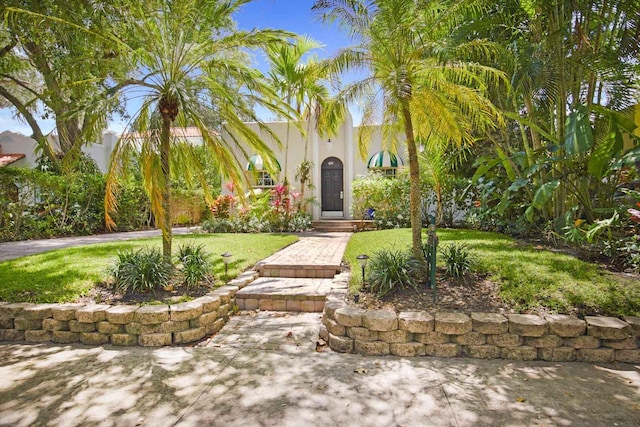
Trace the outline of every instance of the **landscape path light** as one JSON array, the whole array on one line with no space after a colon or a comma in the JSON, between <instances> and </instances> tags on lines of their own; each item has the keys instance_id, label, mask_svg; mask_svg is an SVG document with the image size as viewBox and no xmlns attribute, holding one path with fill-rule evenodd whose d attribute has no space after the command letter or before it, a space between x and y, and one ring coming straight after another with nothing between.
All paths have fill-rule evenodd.
<instances>
[{"instance_id":1,"label":"landscape path light","mask_svg":"<svg viewBox=\"0 0 640 427\"><path fill-rule=\"evenodd\" d=\"M222 256L223 262L225 266L225 280L228 280L228 266L229 264L232 260L233 255L227 251L220 255Z\"/></svg>"},{"instance_id":2,"label":"landscape path light","mask_svg":"<svg viewBox=\"0 0 640 427\"><path fill-rule=\"evenodd\" d=\"M357 260L361 268L362 272L362 280L363 286L364 288L366 284L365 279L365 271L369 257L369 256L365 254L361 254L356 257Z\"/></svg>"}]
</instances>

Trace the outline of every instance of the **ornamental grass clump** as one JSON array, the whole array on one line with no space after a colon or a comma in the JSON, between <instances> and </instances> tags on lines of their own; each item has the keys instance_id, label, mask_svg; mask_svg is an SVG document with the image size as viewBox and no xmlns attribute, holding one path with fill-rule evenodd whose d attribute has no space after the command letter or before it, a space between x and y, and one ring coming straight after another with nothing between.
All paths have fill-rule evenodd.
<instances>
[{"instance_id":1,"label":"ornamental grass clump","mask_svg":"<svg viewBox=\"0 0 640 427\"><path fill-rule=\"evenodd\" d=\"M172 269L172 265L165 260L161 252L158 248L144 247L136 251L131 249L117 253L117 258L115 262L111 267L109 271L114 280L114 286L116 290L123 292L144 292L153 291L159 286L163 287L167 285L171 277Z\"/></svg>"},{"instance_id":2,"label":"ornamental grass clump","mask_svg":"<svg viewBox=\"0 0 640 427\"><path fill-rule=\"evenodd\" d=\"M470 272L472 268L474 260L473 256L469 250L467 245L452 243L451 244L443 245L439 251L446 265L446 269L449 276L459 278Z\"/></svg>"},{"instance_id":3,"label":"ornamental grass clump","mask_svg":"<svg viewBox=\"0 0 640 427\"><path fill-rule=\"evenodd\" d=\"M198 245L191 242L180 245L177 256L178 260L183 265L182 272L185 284L189 287L197 286L199 282L206 281L209 277L212 267L210 260L210 255L205 249L203 244Z\"/></svg>"},{"instance_id":4,"label":"ornamental grass clump","mask_svg":"<svg viewBox=\"0 0 640 427\"><path fill-rule=\"evenodd\" d=\"M374 253L369 261L368 276L369 289L377 294L378 297L383 297L389 293L398 289L411 288L415 289L417 285L416 276L420 269L420 263L412 257L411 253L407 251L393 250L384 249Z\"/></svg>"}]
</instances>

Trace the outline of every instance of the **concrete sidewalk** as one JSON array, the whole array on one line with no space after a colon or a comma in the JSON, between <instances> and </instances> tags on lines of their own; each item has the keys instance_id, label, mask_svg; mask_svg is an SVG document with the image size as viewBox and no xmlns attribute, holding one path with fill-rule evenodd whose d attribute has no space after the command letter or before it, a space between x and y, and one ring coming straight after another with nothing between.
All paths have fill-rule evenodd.
<instances>
[{"instance_id":1,"label":"concrete sidewalk","mask_svg":"<svg viewBox=\"0 0 640 427\"><path fill-rule=\"evenodd\" d=\"M86 245L114 241L119 241L150 237L161 236L160 230L145 230L143 231L109 233L96 235L67 237L37 240L32 240L0 243L0 262L38 253L69 247ZM173 228L173 234L188 234L193 232L197 228L187 227Z\"/></svg>"},{"instance_id":2,"label":"concrete sidewalk","mask_svg":"<svg viewBox=\"0 0 640 427\"><path fill-rule=\"evenodd\" d=\"M636 426L640 425L640 368L628 365L601 366L579 363L516 362L497 360L373 357L337 354L325 348L315 351L319 313L291 314L261 312L233 317L220 334L196 347L129 348L14 344L0 343L0 425L101 426L228 426Z\"/></svg>"}]
</instances>

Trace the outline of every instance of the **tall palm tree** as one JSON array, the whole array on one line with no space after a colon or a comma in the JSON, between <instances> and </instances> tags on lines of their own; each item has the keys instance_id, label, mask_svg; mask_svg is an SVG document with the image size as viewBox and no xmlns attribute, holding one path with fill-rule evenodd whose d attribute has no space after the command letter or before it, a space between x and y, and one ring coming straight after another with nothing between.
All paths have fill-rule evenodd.
<instances>
[{"instance_id":1,"label":"tall palm tree","mask_svg":"<svg viewBox=\"0 0 640 427\"><path fill-rule=\"evenodd\" d=\"M273 30L235 31L231 15L248 0L217 2L201 0L166 0L132 4L129 14L127 39L120 45L134 63L135 75L129 77L126 86L128 93L142 95L142 103L126 132L115 147L107 177L105 204L107 224L114 227L110 214L117 208L117 185L129 169L129 161L140 152L140 164L145 188L151 200L152 210L162 231L163 255L168 259L171 255L171 183L173 174L181 173L190 179L198 179L208 195L202 162L187 143L171 130L175 127L194 126L198 128L204 145L216 158L220 173L237 184L244 181L241 164L234 154L232 148L238 148L245 154L252 152L261 153L267 159L273 159L273 153L244 122L248 119L259 123L261 128L277 139L262 123L250 106L258 104L282 116L287 116L289 110L258 71L248 66L240 53L244 49L264 48L285 43L290 34ZM215 130L208 127L200 112L203 105L215 110L220 117L221 127ZM134 41L139 48L134 49L127 40Z\"/></svg>"},{"instance_id":2,"label":"tall palm tree","mask_svg":"<svg viewBox=\"0 0 640 427\"><path fill-rule=\"evenodd\" d=\"M291 45L273 45L267 49L267 55L270 65L268 76L275 90L283 97L285 101L296 113L300 121L306 120L310 126L312 119L318 120L320 111L329 96L327 88L321 82L322 77L319 63L316 57L310 54L313 50L321 48L322 44L310 37L298 36ZM288 123L285 145L285 180L288 168L289 132L290 128ZM307 159L309 127L304 136L305 141L304 158Z\"/></svg>"},{"instance_id":3,"label":"tall palm tree","mask_svg":"<svg viewBox=\"0 0 640 427\"><path fill-rule=\"evenodd\" d=\"M431 144L441 143L470 144L474 139L474 132L486 132L499 118L497 111L485 96L488 82L498 80L502 75L493 69L465 60L469 51L486 48L478 41L454 41L450 35L463 5L439 0L424 1L416 0L317 0L313 7L327 22L336 22L348 31L356 43L353 47L341 50L332 61L330 68L336 73L364 70L367 74L363 79L346 85L338 95L348 102L358 99L365 99L363 119L365 125L381 120L384 139L393 149L399 142L398 135L403 133L408 154L410 178L410 210L412 234L412 252L416 259L423 260L421 248L421 217L420 174L416 138ZM370 132L361 132L359 142L360 152L364 159L371 136Z\"/></svg>"}]
</instances>

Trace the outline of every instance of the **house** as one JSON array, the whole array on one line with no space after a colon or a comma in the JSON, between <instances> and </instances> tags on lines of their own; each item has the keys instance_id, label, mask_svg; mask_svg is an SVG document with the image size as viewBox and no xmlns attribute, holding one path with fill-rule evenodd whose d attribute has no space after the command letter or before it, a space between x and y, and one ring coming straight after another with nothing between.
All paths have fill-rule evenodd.
<instances>
[{"instance_id":1,"label":"house","mask_svg":"<svg viewBox=\"0 0 640 427\"><path fill-rule=\"evenodd\" d=\"M5 165L0 158L0 166L23 167L34 168L38 162L38 145L35 140L30 137L17 133L9 131L0 132L0 153L4 153ZM108 131L103 134L102 140L96 143L83 147L83 152L93 159L101 172L105 173L108 169L111 152L112 152L118 139L118 135L114 132ZM50 135L55 145L56 135Z\"/></svg>"},{"instance_id":2,"label":"house","mask_svg":"<svg viewBox=\"0 0 640 427\"><path fill-rule=\"evenodd\" d=\"M282 121L265 122L268 127L280 139L280 146L272 136L261 130L257 123L248 124L273 151L275 159L270 171L276 170L278 175L273 177L267 166L269 159L264 159L256 153L247 156L237 149L235 153L237 158L245 162L245 170L249 181L254 189L267 189L287 179L294 191L300 191L300 184L295 178L295 169L304 159L313 163L311 178L312 188L305 190L305 199L310 197L316 200L309 210L314 220L329 219L353 219L351 208L353 201L350 183L357 177L366 174L369 170L377 169L389 176L395 176L396 171L405 165L404 155L384 150L380 126L373 129L369 150L365 160L360 157L357 144L362 127L354 125L349 115L335 135L328 138L322 138L316 130L313 122L304 122L303 127L306 131L306 137L295 125Z\"/></svg>"},{"instance_id":3,"label":"house","mask_svg":"<svg viewBox=\"0 0 640 427\"><path fill-rule=\"evenodd\" d=\"M402 156L382 150L382 140L379 132L375 134L369 151L368 162L362 160L358 154L357 143L361 127L354 127L350 116L332 138L321 138L312 123L305 123L306 137L295 125L277 121L265 123L280 138L281 146L268 134L260 130L257 122L248 124L274 152L275 160L273 169L266 166L269 161L254 153L247 156L237 146L235 152L236 158L244 164L248 180L254 189L270 189L287 178L293 191L300 191L300 183L295 180L295 169L305 158L313 163L311 179L312 187L305 190L305 198L313 198L317 203L312 204L309 211L314 219L352 219L351 206L353 200L350 183L359 175L366 174L369 169L377 169L388 175L395 175L396 170L404 164ZM0 145L2 149L0 157L0 166L7 164L17 167L34 167L37 163L37 142L31 138L17 133L6 131L0 134ZM100 171L104 173L108 170L110 157L119 137L115 132L107 131L99 142L83 147L83 151L95 161ZM176 128L172 130L173 135L195 145L202 145L202 139L197 128ZM274 169L280 171L274 177L272 173ZM227 191L223 185L223 192Z\"/></svg>"},{"instance_id":4,"label":"house","mask_svg":"<svg viewBox=\"0 0 640 427\"><path fill-rule=\"evenodd\" d=\"M20 134L7 131L5 131L0 134L0 167L34 167L37 161L36 149L37 145L34 139Z\"/></svg>"}]
</instances>

